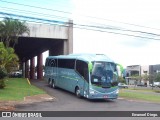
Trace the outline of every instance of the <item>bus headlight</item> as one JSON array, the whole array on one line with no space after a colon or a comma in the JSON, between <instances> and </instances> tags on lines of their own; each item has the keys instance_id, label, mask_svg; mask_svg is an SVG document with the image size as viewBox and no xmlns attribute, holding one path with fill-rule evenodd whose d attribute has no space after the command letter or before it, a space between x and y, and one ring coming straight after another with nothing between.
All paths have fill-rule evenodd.
<instances>
[{"instance_id":1,"label":"bus headlight","mask_svg":"<svg viewBox=\"0 0 160 120\"><path fill-rule=\"evenodd\" d=\"M89 93L92 94L97 94L97 92L92 89L90 89Z\"/></svg>"},{"instance_id":2,"label":"bus headlight","mask_svg":"<svg viewBox=\"0 0 160 120\"><path fill-rule=\"evenodd\" d=\"M90 90L90 94L94 94L96 93L92 90Z\"/></svg>"},{"instance_id":3,"label":"bus headlight","mask_svg":"<svg viewBox=\"0 0 160 120\"><path fill-rule=\"evenodd\" d=\"M117 89L116 92L117 95L119 93L119 89Z\"/></svg>"}]
</instances>

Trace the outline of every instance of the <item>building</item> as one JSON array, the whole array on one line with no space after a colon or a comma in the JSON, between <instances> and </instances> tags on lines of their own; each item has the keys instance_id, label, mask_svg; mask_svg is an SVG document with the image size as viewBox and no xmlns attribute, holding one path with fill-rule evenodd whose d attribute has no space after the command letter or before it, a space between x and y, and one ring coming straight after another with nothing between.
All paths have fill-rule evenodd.
<instances>
[{"instance_id":1,"label":"building","mask_svg":"<svg viewBox=\"0 0 160 120\"><path fill-rule=\"evenodd\" d=\"M139 65L130 65L132 66L127 66L126 71L127 77L137 75L141 75L141 66Z\"/></svg>"},{"instance_id":2,"label":"building","mask_svg":"<svg viewBox=\"0 0 160 120\"><path fill-rule=\"evenodd\" d=\"M134 85L136 81L136 79L132 76L141 76L141 66L139 65L129 65L131 66L127 66L126 71L126 83L129 85Z\"/></svg>"},{"instance_id":3,"label":"building","mask_svg":"<svg viewBox=\"0 0 160 120\"><path fill-rule=\"evenodd\" d=\"M159 73L160 71L160 64L156 64L158 65L149 65L149 74Z\"/></svg>"},{"instance_id":4,"label":"building","mask_svg":"<svg viewBox=\"0 0 160 120\"><path fill-rule=\"evenodd\" d=\"M149 75L149 65L144 65L146 66L141 66L141 75Z\"/></svg>"},{"instance_id":5,"label":"building","mask_svg":"<svg viewBox=\"0 0 160 120\"><path fill-rule=\"evenodd\" d=\"M149 79L147 78L139 79L139 80L133 76L139 76L150 75L154 75L155 73L159 73L160 71L160 64L156 64L158 65L147 65L143 66L139 65L133 65L127 66L126 71L126 83L132 85L136 85L134 84L140 85L149 84Z\"/></svg>"}]
</instances>

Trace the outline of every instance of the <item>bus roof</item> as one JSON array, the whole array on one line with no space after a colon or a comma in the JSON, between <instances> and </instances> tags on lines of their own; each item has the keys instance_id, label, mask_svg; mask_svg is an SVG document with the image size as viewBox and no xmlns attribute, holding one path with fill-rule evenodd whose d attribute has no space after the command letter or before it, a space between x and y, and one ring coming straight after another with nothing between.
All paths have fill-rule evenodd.
<instances>
[{"instance_id":1,"label":"bus roof","mask_svg":"<svg viewBox=\"0 0 160 120\"><path fill-rule=\"evenodd\" d=\"M114 62L114 61L110 59L110 58L103 54L70 54L68 55L51 56L47 57L50 58L54 58L69 59L75 59L82 60L87 62L92 61L103 61L107 62L105 61L110 62Z\"/></svg>"}]
</instances>

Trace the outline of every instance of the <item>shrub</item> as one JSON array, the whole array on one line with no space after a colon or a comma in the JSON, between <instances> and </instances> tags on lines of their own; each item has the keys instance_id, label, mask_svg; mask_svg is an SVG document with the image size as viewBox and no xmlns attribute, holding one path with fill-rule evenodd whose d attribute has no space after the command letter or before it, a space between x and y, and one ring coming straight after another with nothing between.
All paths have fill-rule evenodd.
<instances>
[{"instance_id":1,"label":"shrub","mask_svg":"<svg viewBox=\"0 0 160 120\"><path fill-rule=\"evenodd\" d=\"M119 82L124 83L126 83L125 79L121 76L118 77Z\"/></svg>"},{"instance_id":2,"label":"shrub","mask_svg":"<svg viewBox=\"0 0 160 120\"><path fill-rule=\"evenodd\" d=\"M6 86L4 80L5 79L0 79L0 89L2 89Z\"/></svg>"},{"instance_id":3,"label":"shrub","mask_svg":"<svg viewBox=\"0 0 160 120\"><path fill-rule=\"evenodd\" d=\"M4 78L7 76L7 73L5 69L0 68L0 89L3 89L5 86Z\"/></svg>"}]
</instances>

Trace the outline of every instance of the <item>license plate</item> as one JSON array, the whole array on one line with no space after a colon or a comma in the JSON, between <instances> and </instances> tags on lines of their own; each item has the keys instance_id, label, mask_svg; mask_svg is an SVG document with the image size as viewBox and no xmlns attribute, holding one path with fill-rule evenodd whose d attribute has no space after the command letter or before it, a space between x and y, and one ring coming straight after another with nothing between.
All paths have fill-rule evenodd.
<instances>
[{"instance_id":1,"label":"license plate","mask_svg":"<svg viewBox=\"0 0 160 120\"><path fill-rule=\"evenodd\" d=\"M104 95L103 98L108 98L108 96L106 95Z\"/></svg>"}]
</instances>

